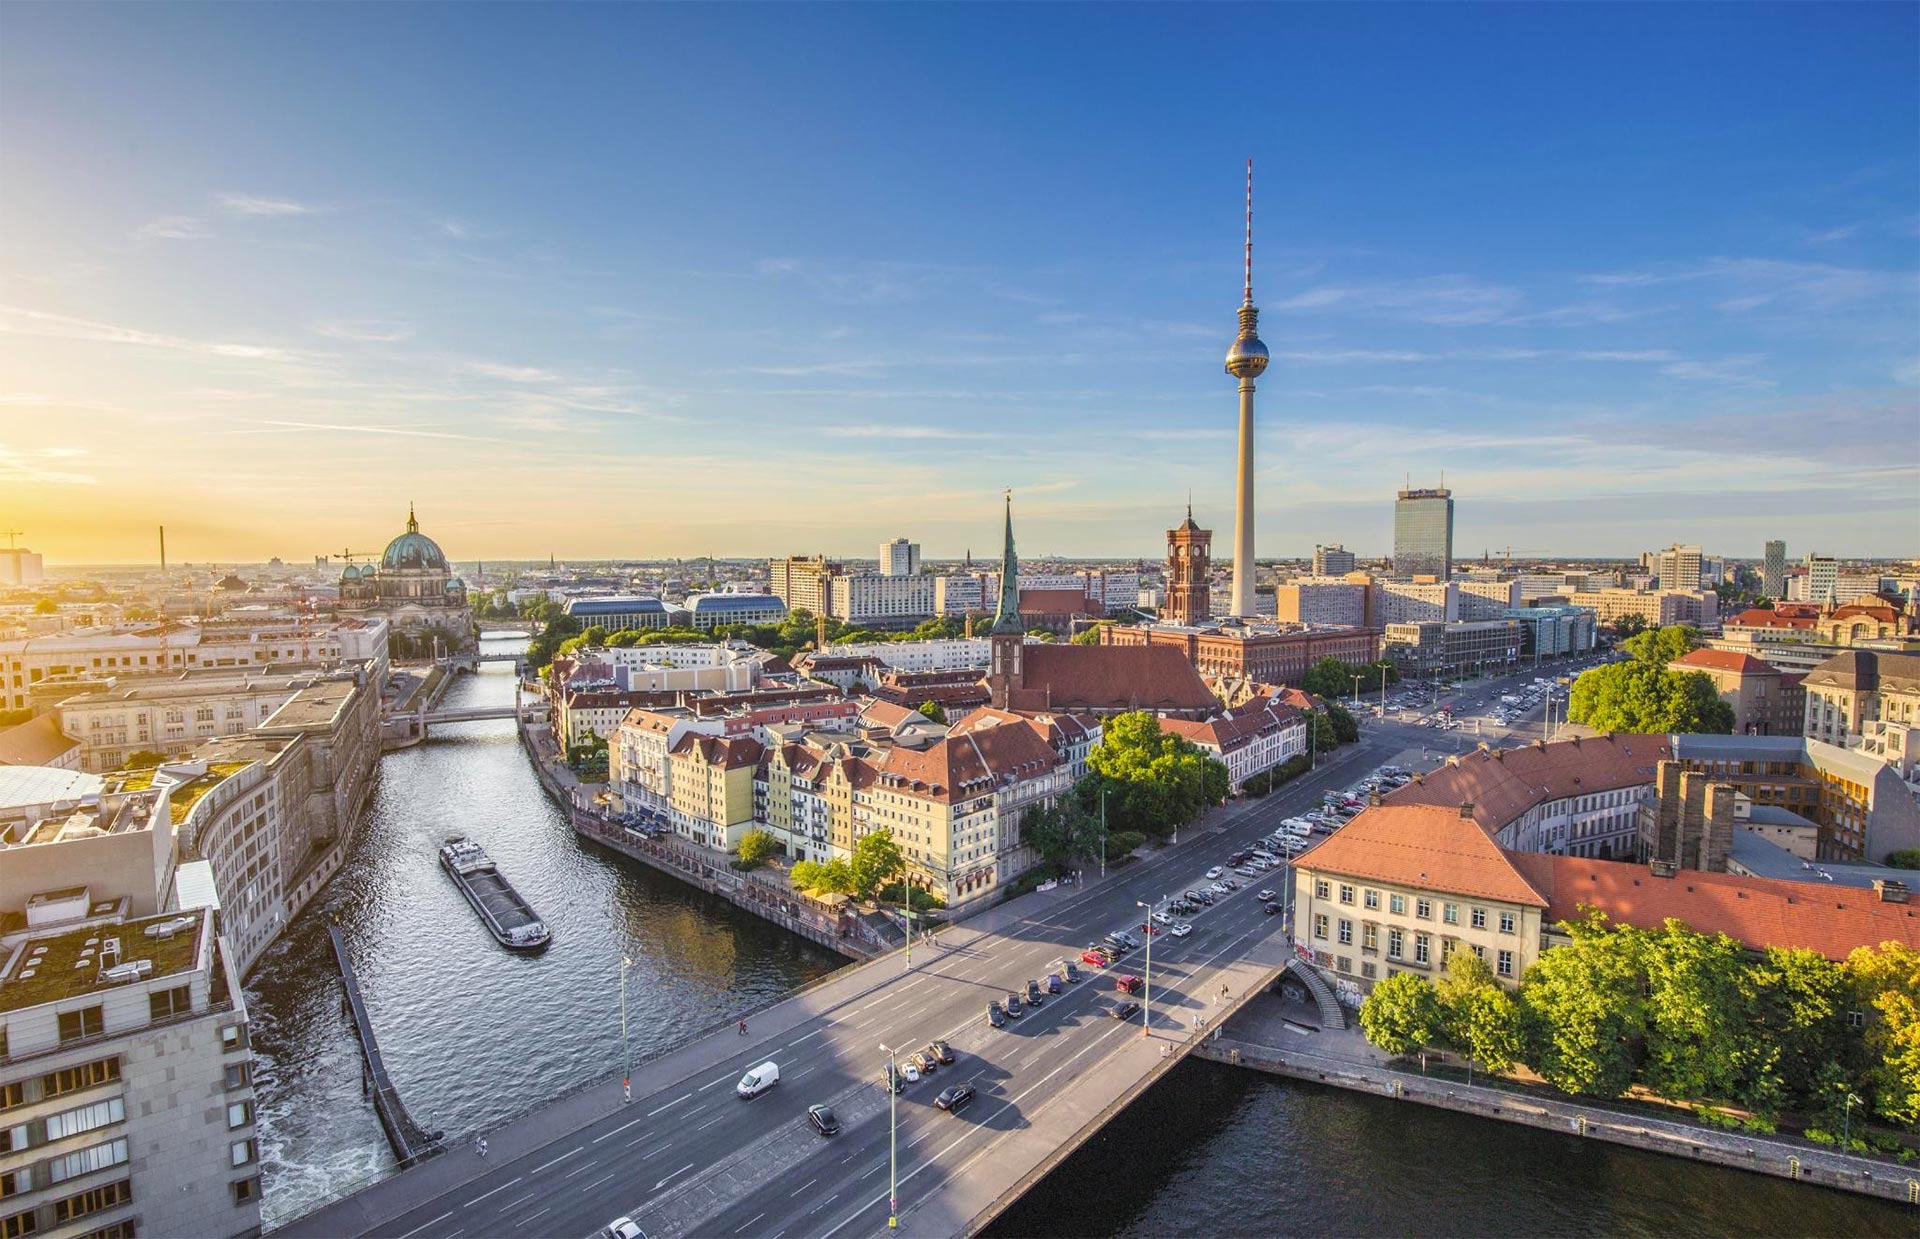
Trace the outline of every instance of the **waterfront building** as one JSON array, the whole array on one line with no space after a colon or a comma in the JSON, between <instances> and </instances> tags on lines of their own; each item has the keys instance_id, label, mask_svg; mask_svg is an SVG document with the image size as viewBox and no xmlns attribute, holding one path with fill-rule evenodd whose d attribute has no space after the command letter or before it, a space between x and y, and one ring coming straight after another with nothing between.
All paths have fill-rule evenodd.
<instances>
[{"instance_id":1,"label":"waterfront building","mask_svg":"<svg viewBox=\"0 0 1920 1239\"><path fill-rule=\"evenodd\" d=\"M1501 848L1473 818L1473 807L1393 802L1370 807L1293 863L1299 946L1354 1000L1379 981L1403 971L1436 977L1453 950L1473 950L1505 985L1515 985L1541 953L1567 940L1558 925L1599 911L1613 923L1655 929L1674 918L1705 934L1724 933L1755 952L1774 947L1809 949L1837 962L1858 946L1890 941L1920 947L1920 922L1909 914L1904 885L1890 881L1867 893L1799 882Z\"/></svg>"},{"instance_id":2,"label":"waterfront building","mask_svg":"<svg viewBox=\"0 0 1920 1239\"><path fill-rule=\"evenodd\" d=\"M1721 699L1734 711L1734 733L1755 735L1799 735L1807 713L1801 675L1783 672L1768 662L1745 653L1703 648L1694 650L1668 664L1670 672L1700 672L1712 680Z\"/></svg>"},{"instance_id":3,"label":"waterfront building","mask_svg":"<svg viewBox=\"0 0 1920 1239\"><path fill-rule=\"evenodd\" d=\"M437 543L422 533L410 505L406 530L389 543L378 562L363 569L348 563L339 580L339 609L347 613L380 615L387 620L396 654L416 657L460 653L474 646L476 632L464 581L453 575L448 559Z\"/></svg>"},{"instance_id":4,"label":"waterfront building","mask_svg":"<svg viewBox=\"0 0 1920 1239\"><path fill-rule=\"evenodd\" d=\"M1162 616L1170 622L1183 625L1202 623L1210 618L1211 561L1210 557L1211 531L1200 528L1194 520L1189 505L1186 518L1179 526L1167 532L1166 600Z\"/></svg>"},{"instance_id":5,"label":"waterfront building","mask_svg":"<svg viewBox=\"0 0 1920 1239\"><path fill-rule=\"evenodd\" d=\"M811 557L793 556L769 560L769 592L780 599L791 612L805 611L814 616L828 616L831 597L831 580L842 572L842 565L828 560L822 554Z\"/></svg>"},{"instance_id":6,"label":"waterfront building","mask_svg":"<svg viewBox=\"0 0 1920 1239\"><path fill-rule=\"evenodd\" d=\"M903 537L881 544L878 559L878 571L884 576L917 576L920 568L920 546Z\"/></svg>"},{"instance_id":7,"label":"waterfront building","mask_svg":"<svg viewBox=\"0 0 1920 1239\"><path fill-rule=\"evenodd\" d=\"M216 915L212 883L185 880L193 865L177 866L172 812L165 792L106 793L97 775L0 770L0 1132L0 1233L17 1236L226 1235L257 1233L260 1223L260 1176L246 1002Z\"/></svg>"},{"instance_id":8,"label":"waterfront building","mask_svg":"<svg viewBox=\"0 0 1920 1239\"><path fill-rule=\"evenodd\" d=\"M1912 778L1920 757L1914 750L1920 743L1920 654L1885 653L1868 650L1849 650L1825 659L1804 677L1804 711L1800 731L1809 738L1853 750L1886 764L1904 779Z\"/></svg>"},{"instance_id":9,"label":"waterfront building","mask_svg":"<svg viewBox=\"0 0 1920 1239\"><path fill-rule=\"evenodd\" d=\"M1430 576L1444 582L1452 577L1454 505L1450 490L1441 487L1429 489L1404 489L1397 494L1394 515L1393 574L1398 577Z\"/></svg>"},{"instance_id":10,"label":"waterfront building","mask_svg":"<svg viewBox=\"0 0 1920 1239\"><path fill-rule=\"evenodd\" d=\"M1355 555L1339 544L1329 546L1315 545L1312 558L1312 575L1316 577L1338 577L1355 571L1357 564Z\"/></svg>"},{"instance_id":11,"label":"waterfront building","mask_svg":"<svg viewBox=\"0 0 1920 1239\"><path fill-rule=\"evenodd\" d=\"M1783 600L1786 581L1786 543L1782 540L1769 540L1765 542L1762 572L1762 595L1766 598L1777 602Z\"/></svg>"},{"instance_id":12,"label":"waterfront building","mask_svg":"<svg viewBox=\"0 0 1920 1239\"><path fill-rule=\"evenodd\" d=\"M600 627L608 632L662 629L671 626L672 618L666 605L659 598L625 595L569 597L563 605L563 612L577 622L583 630L590 627Z\"/></svg>"},{"instance_id":13,"label":"waterfront building","mask_svg":"<svg viewBox=\"0 0 1920 1239\"><path fill-rule=\"evenodd\" d=\"M1383 652L1405 677L1417 679L1505 673L1520 661L1526 630L1518 620L1508 619L1449 622L1436 620L1411 623L1390 623L1385 626Z\"/></svg>"},{"instance_id":14,"label":"waterfront building","mask_svg":"<svg viewBox=\"0 0 1920 1239\"><path fill-rule=\"evenodd\" d=\"M750 736L713 736L690 732L681 736L667 754L668 818L675 832L698 844L718 850L731 851L754 822L754 775L762 754L762 745Z\"/></svg>"}]
</instances>

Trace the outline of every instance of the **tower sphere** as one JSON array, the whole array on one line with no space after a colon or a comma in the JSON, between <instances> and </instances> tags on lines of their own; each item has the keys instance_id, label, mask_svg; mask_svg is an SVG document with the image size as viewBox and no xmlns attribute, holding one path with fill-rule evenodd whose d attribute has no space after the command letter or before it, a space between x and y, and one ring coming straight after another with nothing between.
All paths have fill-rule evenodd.
<instances>
[{"instance_id":1,"label":"tower sphere","mask_svg":"<svg viewBox=\"0 0 1920 1239\"><path fill-rule=\"evenodd\" d=\"M1236 340L1230 348L1225 359L1225 371L1236 378L1250 379L1259 377L1267 367L1269 360L1268 348L1255 336L1249 335Z\"/></svg>"}]
</instances>

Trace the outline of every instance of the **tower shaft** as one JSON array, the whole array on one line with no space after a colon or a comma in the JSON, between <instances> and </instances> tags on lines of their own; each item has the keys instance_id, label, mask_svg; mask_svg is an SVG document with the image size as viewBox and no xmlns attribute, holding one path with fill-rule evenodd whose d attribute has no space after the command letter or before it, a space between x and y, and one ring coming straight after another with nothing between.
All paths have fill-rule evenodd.
<instances>
[{"instance_id":1,"label":"tower shaft","mask_svg":"<svg viewBox=\"0 0 1920 1239\"><path fill-rule=\"evenodd\" d=\"M1255 614L1254 477L1254 382L1249 376L1239 382L1239 420L1236 518L1233 549L1234 559L1231 610L1235 617L1250 617Z\"/></svg>"}]
</instances>

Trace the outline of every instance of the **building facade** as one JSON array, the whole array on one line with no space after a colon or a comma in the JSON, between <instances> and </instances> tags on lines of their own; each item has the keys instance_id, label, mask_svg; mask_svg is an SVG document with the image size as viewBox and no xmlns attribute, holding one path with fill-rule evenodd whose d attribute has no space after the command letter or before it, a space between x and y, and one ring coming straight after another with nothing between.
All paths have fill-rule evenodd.
<instances>
[{"instance_id":1,"label":"building facade","mask_svg":"<svg viewBox=\"0 0 1920 1239\"><path fill-rule=\"evenodd\" d=\"M1505 673L1519 663L1525 638L1525 627L1515 619L1449 622L1389 623L1385 629L1383 649L1385 657L1391 659L1404 677L1417 679Z\"/></svg>"},{"instance_id":2,"label":"building facade","mask_svg":"<svg viewBox=\"0 0 1920 1239\"><path fill-rule=\"evenodd\" d=\"M1429 575L1444 581L1452 577L1454 505L1450 490L1443 488L1400 490L1395 504L1393 570L1394 576L1407 577Z\"/></svg>"},{"instance_id":3,"label":"building facade","mask_svg":"<svg viewBox=\"0 0 1920 1239\"><path fill-rule=\"evenodd\" d=\"M1356 556L1339 544L1328 546L1316 545L1312 557L1312 574L1316 577L1338 577L1356 571Z\"/></svg>"},{"instance_id":4,"label":"building facade","mask_svg":"<svg viewBox=\"0 0 1920 1239\"><path fill-rule=\"evenodd\" d=\"M1762 594L1766 598L1777 602L1784 599L1786 579L1786 543L1782 540L1768 540L1765 544L1762 571Z\"/></svg>"},{"instance_id":5,"label":"building facade","mask_svg":"<svg viewBox=\"0 0 1920 1239\"><path fill-rule=\"evenodd\" d=\"M1920 758L1914 750L1920 739L1920 655L1851 650L1831 656L1807 673L1802 683L1804 694L1802 732L1806 737L1865 754L1895 770L1903 779L1911 778Z\"/></svg>"},{"instance_id":6,"label":"building facade","mask_svg":"<svg viewBox=\"0 0 1920 1239\"><path fill-rule=\"evenodd\" d=\"M880 544L878 560L878 571L885 576L910 576L919 574L920 564L920 546L903 537Z\"/></svg>"},{"instance_id":7,"label":"building facade","mask_svg":"<svg viewBox=\"0 0 1920 1239\"><path fill-rule=\"evenodd\" d=\"M827 560L822 554L811 557L794 556L769 559L769 592L780 599L790 612L805 611L815 616L828 616L831 597L831 580L843 570L839 563Z\"/></svg>"},{"instance_id":8,"label":"building facade","mask_svg":"<svg viewBox=\"0 0 1920 1239\"><path fill-rule=\"evenodd\" d=\"M1141 626L1112 625L1101 629L1101 645L1176 648L1203 677L1252 680L1269 684L1297 684L1317 661L1330 657L1357 664L1376 662L1381 656L1381 633L1378 629L1322 628L1282 625L1227 625L1196 627L1160 624Z\"/></svg>"},{"instance_id":9,"label":"building facade","mask_svg":"<svg viewBox=\"0 0 1920 1239\"><path fill-rule=\"evenodd\" d=\"M1177 528L1167 531L1166 600L1163 614L1172 623L1187 625L1203 623L1211 617L1210 593L1211 589L1211 531L1202 529L1195 523L1190 507L1186 519Z\"/></svg>"},{"instance_id":10,"label":"building facade","mask_svg":"<svg viewBox=\"0 0 1920 1239\"><path fill-rule=\"evenodd\" d=\"M911 627L932 618L935 613L935 590L933 577L886 575L875 573L837 576L830 583L829 615L849 624L876 627Z\"/></svg>"},{"instance_id":11,"label":"building facade","mask_svg":"<svg viewBox=\"0 0 1920 1239\"><path fill-rule=\"evenodd\" d=\"M406 531L389 542L378 563L362 569L349 562L339 581L339 608L344 612L384 616L399 653L416 657L431 654L436 642L444 655L472 648L477 638L464 581L453 575L449 561L437 543L422 533L410 506Z\"/></svg>"}]
</instances>

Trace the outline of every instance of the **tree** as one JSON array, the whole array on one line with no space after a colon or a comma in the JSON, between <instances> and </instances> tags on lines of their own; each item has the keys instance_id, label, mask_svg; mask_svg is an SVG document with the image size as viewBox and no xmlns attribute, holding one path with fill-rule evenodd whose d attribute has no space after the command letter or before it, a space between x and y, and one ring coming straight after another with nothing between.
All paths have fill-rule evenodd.
<instances>
[{"instance_id":1,"label":"tree","mask_svg":"<svg viewBox=\"0 0 1920 1239\"><path fill-rule=\"evenodd\" d=\"M1920 869L1920 848L1910 848L1893 851L1887 856L1885 862L1888 866L1893 868L1913 870Z\"/></svg>"},{"instance_id":2,"label":"tree","mask_svg":"<svg viewBox=\"0 0 1920 1239\"><path fill-rule=\"evenodd\" d=\"M1522 1058L1525 1050L1520 1004L1500 985L1488 963L1470 949L1455 949L1448 954L1445 969L1434 985L1446 1041L1456 1049L1466 1053L1485 1070L1496 1073L1507 1071Z\"/></svg>"},{"instance_id":3,"label":"tree","mask_svg":"<svg viewBox=\"0 0 1920 1239\"><path fill-rule=\"evenodd\" d=\"M1072 644L1083 646L1098 646L1101 642L1101 632L1103 628L1110 626L1110 622L1102 622L1093 625L1074 635L1071 639Z\"/></svg>"},{"instance_id":4,"label":"tree","mask_svg":"<svg viewBox=\"0 0 1920 1239\"><path fill-rule=\"evenodd\" d=\"M850 863L842 858L835 858L825 862L800 861L791 866L790 877L796 888L816 896L832 894L851 896L858 890Z\"/></svg>"},{"instance_id":5,"label":"tree","mask_svg":"<svg viewBox=\"0 0 1920 1239\"><path fill-rule=\"evenodd\" d=\"M1340 739L1332 721L1324 711L1315 711L1310 714L1310 726L1312 730L1310 742L1316 752L1328 752L1339 746Z\"/></svg>"},{"instance_id":6,"label":"tree","mask_svg":"<svg viewBox=\"0 0 1920 1239\"><path fill-rule=\"evenodd\" d=\"M41 598L34 604L33 613L42 615L53 614L57 612L59 606L53 598Z\"/></svg>"},{"instance_id":7,"label":"tree","mask_svg":"<svg viewBox=\"0 0 1920 1239\"><path fill-rule=\"evenodd\" d=\"M1687 625L1669 625L1641 632L1620 642L1621 648L1637 661L1664 667L1667 663L1699 647L1701 643L1699 631Z\"/></svg>"},{"instance_id":8,"label":"tree","mask_svg":"<svg viewBox=\"0 0 1920 1239\"><path fill-rule=\"evenodd\" d=\"M1778 1054L1769 1030L1755 1027L1742 984L1747 967L1740 944L1723 934L1702 935L1671 919L1662 930L1644 934L1641 958L1647 975L1644 1081L1663 1097L1679 1100L1738 1100L1753 1094L1767 1099L1769 1111L1777 1107L1777 1083L1749 1089L1749 1075L1769 1077L1773 1054Z\"/></svg>"},{"instance_id":9,"label":"tree","mask_svg":"<svg viewBox=\"0 0 1920 1239\"><path fill-rule=\"evenodd\" d=\"M1870 1011L1865 1032L1866 1068L1864 1079L1874 1109L1886 1119L1909 1126L1920 1124L1920 950L1890 940L1877 947L1857 947L1849 956L1844 969L1855 990L1855 1000Z\"/></svg>"},{"instance_id":10,"label":"tree","mask_svg":"<svg viewBox=\"0 0 1920 1239\"><path fill-rule=\"evenodd\" d=\"M1107 844L1107 857L1109 861L1114 861L1132 854L1147 843L1147 837L1144 833L1136 831L1122 831L1109 834Z\"/></svg>"},{"instance_id":11,"label":"tree","mask_svg":"<svg viewBox=\"0 0 1920 1239\"><path fill-rule=\"evenodd\" d=\"M748 868L756 867L766 862L779 852L780 846L776 837L770 832L763 829L754 829L746 832L741 838L737 846L737 852L741 865Z\"/></svg>"},{"instance_id":12,"label":"tree","mask_svg":"<svg viewBox=\"0 0 1920 1239\"><path fill-rule=\"evenodd\" d=\"M1339 743L1350 743L1357 742L1359 738L1359 726L1351 712L1344 706L1335 701L1328 700L1324 707L1326 719Z\"/></svg>"},{"instance_id":13,"label":"tree","mask_svg":"<svg viewBox=\"0 0 1920 1239\"><path fill-rule=\"evenodd\" d=\"M122 765L122 769L147 769L156 767L164 760L163 755L157 752L148 750L138 750L128 756Z\"/></svg>"},{"instance_id":14,"label":"tree","mask_svg":"<svg viewBox=\"0 0 1920 1239\"><path fill-rule=\"evenodd\" d=\"M1079 860L1090 859L1099 854L1101 830L1097 816L1088 810L1078 797L1066 796L1053 803L1029 808L1021 820L1021 840L1034 849L1042 861L1060 870Z\"/></svg>"},{"instance_id":15,"label":"tree","mask_svg":"<svg viewBox=\"0 0 1920 1239\"><path fill-rule=\"evenodd\" d=\"M1057 643L1057 635L1049 629L1036 627L1027 630L1026 636L1041 643Z\"/></svg>"},{"instance_id":16,"label":"tree","mask_svg":"<svg viewBox=\"0 0 1920 1239\"><path fill-rule=\"evenodd\" d=\"M1605 731L1632 733L1730 734L1734 720L1731 707L1721 700L1711 679L1701 672L1676 673L1656 664L1637 660L1612 663L1586 671L1576 679L1569 697L1568 719Z\"/></svg>"},{"instance_id":17,"label":"tree","mask_svg":"<svg viewBox=\"0 0 1920 1239\"><path fill-rule=\"evenodd\" d=\"M1611 626L1617 638L1627 638L1638 634L1646 630L1648 626L1647 620L1641 615L1636 613L1622 616L1615 620Z\"/></svg>"},{"instance_id":18,"label":"tree","mask_svg":"<svg viewBox=\"0 0 1920 1239\"><path fill-rule=\"evenodd\" d=\"M1409 972L1401 972L1384 979L1375 986L1361 1005L1358 1015L1361 1030L1369 1042L1388 1054L1399 1057L1414 1053L1439 1038L1442 1031L1442 1012L1432 984L1425 978Z\"/></svg>"},{"instance_id":19,"label":"tree","mask_svg":"<svg viewBox=\"0 0 1920 1239\"><path fill-rule=\"evenodd\" d=\"M1527 1032L1528 1062L1542 1077L1565 1093L1603 1097L1619 1096L1633 1083L1638 1065L1638 1045L1647 1023L1643 995L1645 983L1637 930L1609 928L1597 912L1586 921L1561 923L1572 943L1545 952L1528 971L1520 994Z\"/></svg>"},{"instance_id":20,"label":"tree","mask_svg":"<svg viewBox=\"0 0 1920 1239\"><path fill-rule=\"evenodd\" d=\"M906 868L905 858L890 829L883 827L863 837L855 844L850 862L855 891L861 898L871 898L885 884L903 873Z\"/></svg>"},{"instance_id":21,"label":"tree","mask_svg":"<svg viewBox=\"0 0 1920 1239\"><path fill-rule=\"evenodd\" d=\"M1076 788L1087 808L1096 808L1105 792L1109 828L1138 831L1159 838L1225 799L1230 790L1227 769L1185 738L1161 729L1157 717L1138 710L1113 717L1104 724L1102 741L1088 755L1089 776Z\"/></svg>"},{"instance_id":22,"label":"tree","mask_svg":"<svg viewBox=\"0 0 1920 1239\"><path fill-rule=\"evenodd\" d=\"M1765 1031L1764 1044L1773 1051L1771 1071L1778 1083L1778 1106L1802 1109L1817 1100L1832 1097L1831 1073L1850 1079L1859 1072L1862 1043L1847 1026L1846 1015L1852 1004L1849 983L1843 967L1808 949L1772 948L1744 971L1743 984L1752 1024ZM1750 1082L1747 1095L1739 1099L1741 1103L1770 1114L1774 1109Z\"/></svg>"},{"instance_id":23,"label":"tree","mask_svg":"<svg viewBox=\"0 0 1920 1239\"><path fill-rule=\"evenodd\" d=\"M916 711L935 723L945 724L948 720L946 712L940 704L931 700L923 702Z\"/></svg>"}]
</instances>

